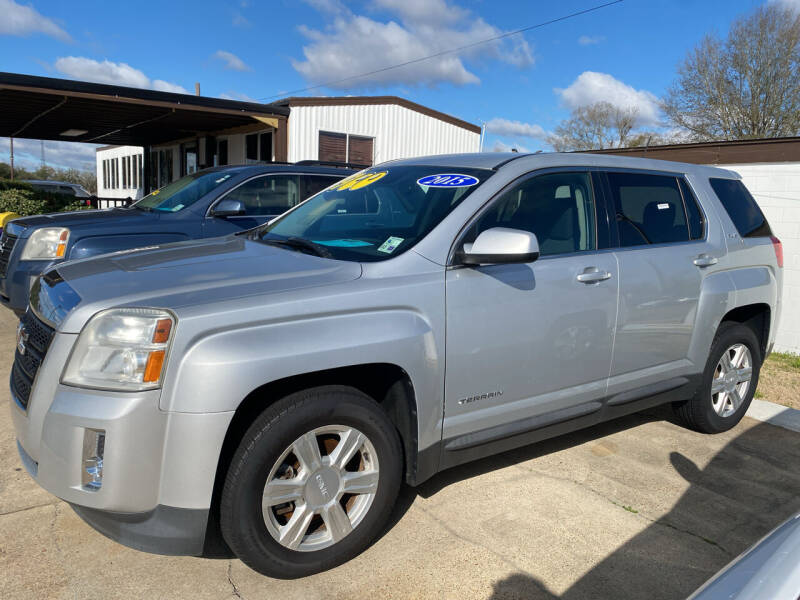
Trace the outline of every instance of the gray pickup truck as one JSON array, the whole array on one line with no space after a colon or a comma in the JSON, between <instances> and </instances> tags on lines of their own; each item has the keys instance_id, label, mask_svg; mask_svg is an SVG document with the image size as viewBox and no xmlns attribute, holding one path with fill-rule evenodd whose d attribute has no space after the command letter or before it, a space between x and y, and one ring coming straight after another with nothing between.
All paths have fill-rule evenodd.
<instances>
[{"instance_id":1,"label":"gray pickup truck","mask_svg":"<svg viewBox=\"0 0 800 600\"><path fill-rule=\"evenodd\" d=\"M274 577L300 577L338 565L360 553L386 525L401 484L417 485L443 469L668 402L688 427L711 434L736 426L753 398L762 361L774 343L782 281L782 247L736 173L695 165L584 154L473 154L421 158L384 163L340 181L266 225L226 237L126 251L65 263L42 274L31 290L30 307L21 320L11 382L13 419L23 464L40 485L67 502L95 529L131 547L158 553L204 555L229 549L255 570Z\"/></svg>"}]
</instances>

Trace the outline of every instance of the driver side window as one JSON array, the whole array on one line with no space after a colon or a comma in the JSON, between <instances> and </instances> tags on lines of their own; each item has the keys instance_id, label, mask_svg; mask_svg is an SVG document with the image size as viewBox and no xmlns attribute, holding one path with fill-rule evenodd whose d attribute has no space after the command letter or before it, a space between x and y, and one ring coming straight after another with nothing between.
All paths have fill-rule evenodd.
<instances>
[{"instance_id":1,"label":"driver side window","mask_svg":"<svg viewBox=\"0 0 800 600\"><path fill-rule=\"evenodd\" d=\"M246 182L230 192L226 197L227 199L238 200L244 204L246 216L268 216L279 215L296 205L299 201L299 175L269 175L255 178Z\"/></svg>"},{"instance_id":2,"label":"driver side window","mask_svg":"<svg viewBox=\"0 0 800 600\"><path fill-rule=\"evenodd\" d=\"M590 174L585 172L569 172L548 174L532 177L516 185L496 199L490 209L480 217L465 241L473 242L481 232L494 227L501 227L529 231L537 236L541 256L591 250L596 249L595 205Z\"/></svg>"}]
</instances>

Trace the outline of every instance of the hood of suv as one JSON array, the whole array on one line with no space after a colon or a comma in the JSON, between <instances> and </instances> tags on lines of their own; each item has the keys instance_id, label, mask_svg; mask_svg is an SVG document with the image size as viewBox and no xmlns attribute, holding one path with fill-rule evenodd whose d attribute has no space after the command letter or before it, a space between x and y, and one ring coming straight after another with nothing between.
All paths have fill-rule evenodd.
<instances>
[{"instance_id":1,"label":"hood of suv","mask_svg":"<svg viewBox=\"0 0 800 600\"><path fill-rule=\"evenodd\" d=\"M108 307L135 304L173 308L223 301L245 296L269 294L354 280L361 276L361 267L359 263L332 260L250 241L241 236L233 235L228 237L192 241L114 253L90 259L68 262L58 267L56 277L53 270L44 276L43 293L48 289L47 280L64 280L80 299L78 308L93 313ZM75 327L80 328L88 315L76 316ZM56 297L49 302L59 302Z\"/></svg>"},{"instance_id":2,"label":"hood of suv","mask_svg":"<svg viewBox=\"0 0 800 600\"><path fill-rule=\"evenodd\" d=\"M130 220L141 225L142 220L152 220L157 214L133 209L114 208L99 210L85 210L32 216L19 218L14 220L15 225L25 229L45 227L67 227L71 228L82 227L94 227L101 226L114 221Z\"/></svg>"}]
</instances>

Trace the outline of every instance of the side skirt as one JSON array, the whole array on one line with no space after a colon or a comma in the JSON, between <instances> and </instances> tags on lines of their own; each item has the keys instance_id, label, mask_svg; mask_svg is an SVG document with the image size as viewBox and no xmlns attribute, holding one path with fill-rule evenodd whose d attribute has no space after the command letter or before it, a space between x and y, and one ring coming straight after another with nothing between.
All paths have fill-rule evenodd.
<instances>
[{"instance_id":1,"label":"side skirt","mask_svg":"<svg viewBox=\"0 0 800 600\"><path fill-rule=\"evenodd\" d=\"M436 460L434 448L427 449L424 456L419 456L419 467L415 484L421 483L436 472L485 457L569 433L620 417L668 403L687 400L692 397L702 380L702 374L679 377L566 409L482 430L442 441L439 447L438 468L428 465Z\"/></svg>"}]
</instances>

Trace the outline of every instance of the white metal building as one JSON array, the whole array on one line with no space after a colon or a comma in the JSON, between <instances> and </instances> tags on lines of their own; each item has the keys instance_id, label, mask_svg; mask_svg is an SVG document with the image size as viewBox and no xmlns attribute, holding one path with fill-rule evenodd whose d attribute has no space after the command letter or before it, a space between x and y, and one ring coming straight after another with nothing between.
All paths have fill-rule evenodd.
<instances>
[{"instance_id":1,"label":"white metal building","mask_svg":"<svg viewBox=\"0 0 800 600\"><path fill-rule=\"evenodd\" d=\"M288 121L265 117L255 117L251 125L216 132L212 135L187 137L151 146L149 154L149 182L143 181L143 149L130 146L107 146L97 149L98 197L139 199L146 188L155 189L202 168L219 165L314 160L366 166L393 159L425 155L479 151L481 127L396 96L291 98L269 105L289 109Z\"/></svg>"},{"instance_id":2,"label":"white metal building","mask_svg":"<svg viewBox=\"0 0 800 600\"><path fill-rule=\"evenodd\" d=\"M143 148L135 146L105 146L97 149L96 170L98 197L103 198L126 199L137 200L143 196Z\"/></svg>"},{"instance_id":3,"label":"white metal building","mask_svg":"<svg viewBox=\"0 0 800 600\"><path fill-rule=\"evenodd\" d=\"M311 159L373 164L395 159L416 156L479 151L481 127L395 96L375 97L329 97L291 98L275 103L290 108L289 123L288 156L289 162Z\"/></svg>"}]
</instances>

